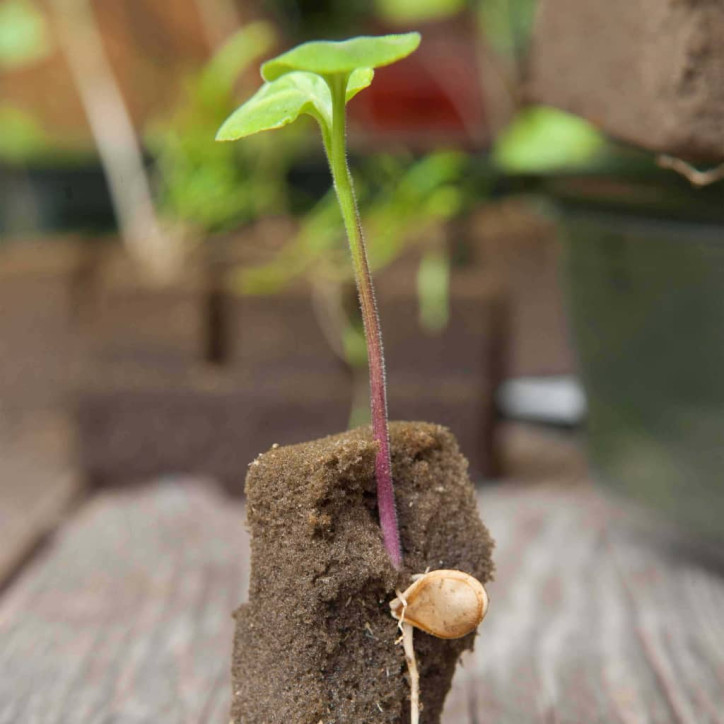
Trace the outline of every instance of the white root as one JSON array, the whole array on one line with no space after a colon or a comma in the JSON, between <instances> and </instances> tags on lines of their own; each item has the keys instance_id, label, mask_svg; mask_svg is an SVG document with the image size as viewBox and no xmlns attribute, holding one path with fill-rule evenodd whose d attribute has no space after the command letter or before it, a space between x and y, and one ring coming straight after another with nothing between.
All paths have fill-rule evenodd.
<instances>
[{"instance_id":1,"label":"white root","mask_svg":"<svg viewBox=\"0 0 724 724\"><path fill-rule=\"evenodd\" d=\"M405 622L405 614L408 604L404 594L397 591L397 599L401 604L401 609L398 622L398 627L402 633L401 637L395 643L402 641L410 682L410 718L411 724L419 724L420 700L420 692L419 675L416 658L414 650L414 627L410 624ZM416 579L420 576L418 574L412 577Z\"/></svg>"},{"instance_id":2,"label":"white root","mask_svg":"<svg viewBox=\"0 0 724 724\"><path fill-rule=\"evenodd\" d=\"M420 691L419 674L414 649L413 639L414 629L412 625L401 621L400 623L402 630L402 640L410 681L410 720L411 724L419 724L420 712Z\"/></svg>"}]
</instances>

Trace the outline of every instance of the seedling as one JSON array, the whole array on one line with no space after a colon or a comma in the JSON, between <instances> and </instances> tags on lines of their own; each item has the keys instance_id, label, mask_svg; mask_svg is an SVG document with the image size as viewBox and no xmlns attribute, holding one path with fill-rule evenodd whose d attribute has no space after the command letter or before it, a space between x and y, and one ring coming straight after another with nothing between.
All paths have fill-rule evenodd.
<instances>
[{"instance_id":1,"label":"seedling","mask_svg":"<svg viewBox=\"0 0 724 724\"><path fill-rule=\"evenodd\" d=\"M353 182L347 161L346 138L346 103L371 84L375 68L391 64L407 56L418 47L420 40L419 33L355 38L343 42L317 41L303 44L262 65L262 76L266 82L259 91L235 112L222 126L216 140L232 141L266 130L276 129L292 123L303 114L311 115L319 125L351 251L363 320L369 363L371 409L373 436L378 445L375 467L379 516L385 547L395 568L401 568L402 557L391 469L384 360L380 324Z\"/></svg>"},{"instance_id":2,"label":"seedling","mask_svg":"<svg viewBox=\"0 0 724 724\"><path fill-rule=\"evenodd\" d=\"M347 102L372 82L374 69L404 58L416 49L420 41L419 33L376 37L362 37L340 42L319 41L303 44L264 64L261 71L266 84L224 123L217 135L217 140L229 141L287 125L303 114L311 115L319 125L351 251L363 322L368 356L373 437L378 445L375 464L378 506L384 543L392 563L397 570L403 565L391 469L384 363L380 325L371 275L353 183L347 161L345 112ZM391 603L391 614L399 621L411 685L411 723L419 722L419 679L413 646L412 625L440 638L458 638L473 631L485 615L487 597L481 583L461 571L434 571L417 577L414 583Z\"/></svg>"}]
</instances>

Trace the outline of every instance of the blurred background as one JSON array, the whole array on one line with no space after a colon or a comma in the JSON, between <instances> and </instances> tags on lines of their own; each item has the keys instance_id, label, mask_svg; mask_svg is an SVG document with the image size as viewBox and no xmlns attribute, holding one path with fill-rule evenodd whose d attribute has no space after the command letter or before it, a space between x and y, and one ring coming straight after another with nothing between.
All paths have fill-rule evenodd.
<instances>
[{"instance_id":1,"label":"blurred background","mask_svg":"<svg viewBox=\"0 0 724 724\"><path fill-rule=\"evenodd\" d=\"M586 120L542 104L530 90L531 36L536 10L535 0L175 0L42 0L0 0L0 450L2 486L12 487L25 467L68 470L84 487L126 485L177 472L209 476L238 496L248 462L275 443L294 443L368 421L365 349L346 245L317 131L309 122L234 144L214 144L217 126L258 86L261 61L303 40L419 30L424 41L413 57L377 73L374 84L351 103L350 153L378 289L387 358L391 418L438 421L454 430L478 480L586 477L579 432L587 425L590 460L599 479L697 526L721 532L721 427L724 392L718 371L724 363L721 231L724 209L718 188L692 190L687 180L657 166L655 152L613 140Z\"/></svg>"},{"instance_id":2,"label":"blurred background","mask_svg":"<svg viewBox=\"0 0 724 724\"><path fill-rule=\"evenodd\" d=\"M478 487L481 515L496 540L496 575L482 640L455 679L444 722L721 722L724 501L724 205L722 195L724 148L724 11L723 3L608 0L0 0L0 722L227 722L233 610L247 595L250 558L242 495L247 466L270 446L314 439L368 422L366 355L346 242L317 130L309 121L232 144L212 140L222 121L260 86L259 63L304 40L420 30L423 44L411 57L377 72L373 84L350 103L349 147L378 295L387 356L390 418L439 422L454 431ZM677 525L641 535L626 500Z\"/></svg>"}]
</instances>

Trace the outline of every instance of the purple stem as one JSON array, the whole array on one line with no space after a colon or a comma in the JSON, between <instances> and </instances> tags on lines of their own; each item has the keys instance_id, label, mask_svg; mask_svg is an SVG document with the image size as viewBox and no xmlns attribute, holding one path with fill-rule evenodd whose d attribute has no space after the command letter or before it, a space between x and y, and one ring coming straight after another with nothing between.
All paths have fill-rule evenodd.
<instances>
[{"instance_id":1,"label":"purple stem","mask_svg":"<svg viewBox=\"0 0 724 724\"><path fill-rule=\"evenodd\" d=\"M345 113L347 76L337 75L328 79L333 101L333 119L330 137L324 137L336 192L346 229L351 251L364 326L368 356L373 437L378 446L375 464L378 508L384 543L394 567L398 570L402 565L402 556L392 477L388 423L385 372L381 330L373 284L369 267L361 224L345 149Z\"/></svg>"}]
</instances>

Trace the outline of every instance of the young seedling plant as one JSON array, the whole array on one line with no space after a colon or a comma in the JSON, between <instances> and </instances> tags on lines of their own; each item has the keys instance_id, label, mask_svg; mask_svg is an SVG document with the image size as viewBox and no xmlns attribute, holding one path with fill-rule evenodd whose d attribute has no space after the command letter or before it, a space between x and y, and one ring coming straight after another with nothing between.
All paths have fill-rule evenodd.
<instances>
[{"instance_id":1,"label":"young seedling plant","mask_svg":"<svg viewBox=\"0 0 724 724\"><path fill-rule=\"evenodd\" d=\"M405 34L355 38L344 41L316 41L302 44L263 64L261 71L265 84L222 125L216 137L218 141L233 141L264 131L284 127L305 114L313 117L319 126L350 248L364 326L369 368L372 429L377 448L375 464L378 510L385 548L395 569L401 570L403 561L392 477L387 408L385 371L380 323L353 182L347 160L346 139L346 104L372 82L375 68L386 66L406 57L419 46L420 34L413 32ZM472 577L458 571L436 571L416 576L412 585L392 602L392 615L400 622L411 681L411 721L416 722L419 716L419 686L412 644L412 625L443 638L457 638L473 631L485 615L488 601L481 584Z\"/></svg>"}]
</instances>

